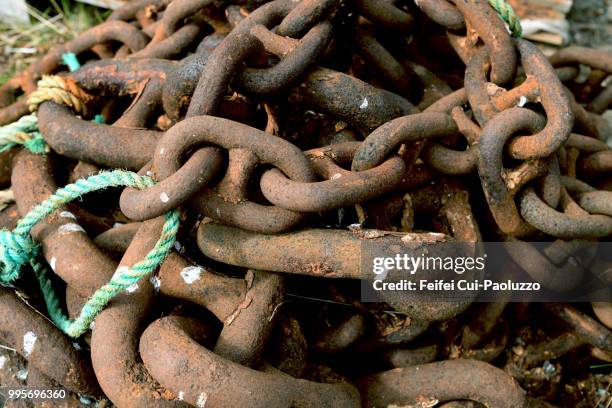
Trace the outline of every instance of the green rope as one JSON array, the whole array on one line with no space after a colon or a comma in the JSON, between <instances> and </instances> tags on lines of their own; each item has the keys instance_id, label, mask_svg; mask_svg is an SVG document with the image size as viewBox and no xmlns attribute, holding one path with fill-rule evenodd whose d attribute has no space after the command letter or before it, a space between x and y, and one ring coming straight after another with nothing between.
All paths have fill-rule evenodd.
<instances>
[{"instance_id":1,"label":"green rope","mask_svg":"<svg viewBox=\"0 0 612 408\"><path fill-rule=\"evenodd\" d=\"M0 127L0 153L10 149L16 146L21 145L32 153L39 154L49 153L50 149L43 137L38 128L38 120L36 114L31 114L22 117L15 122ZM96 114L92 122L99 124L105 124L105 119L103 115Z\"/></svg>"},{"instance_id":2,"label":"green rope","mask_svg":"<svg viewBox=\"0 0 612 408\"><path fill-rule=\"evenodd\" d=\"M155 184L151 178L120 170L102 172L59 189L51 196L33 209L19 221L14 231L0 230L0 283L9 285L21 276L22 267L27 264L31 266L37 278L50 318L63 331L71 337L78 337L87 331L96 317L113 298L123 291L129 288L158 267L174 245L179 225L179 215L176 209L165 214L165 221L160 238L144 259L130 268L124 267L117 269L110 282L96 291L83 307L77 319L73 321L65 315L54 289L50 269L40 258L40 245L34 242L30 235L31 230L36 224L62 206L87 193L110 187L127 186L140 189L148 188ZM21 117L18 121L0 128L0 153L17 145L22 145L33 153L42 154L48 152L49 148L39 131L36 114ZM72 72L81 67L74 53L62 54L63 62ZM104 123L105 119L102 115L95 115L93 122Z\"/></svg>"},{"instance_id":3,"label":"green rope","mask_svg":"<svg viewBox=\"0 0 612 408\"><path fill-rule=\"evenodd\" d=\"M522 35L522 29L520 21L518 17L513 9L509 3L505 0L488 0L488 2L491 6L498 14L502 20L508 24L511 33L513 37L520 38Z\"/></svg>"},{"instance_id":4,"label":"green rope","mask_svg":"<svg viewBox=\"0 0 612 408\"><path fill-rule=\"evenodd\" d=\"M179 214L176 209L165 214L166 220L160 237L154 247L143 260L129 268L119 268L108 283L96 291L84 306L78 318L72 322L61 310L60 303L54 291L48 266L40 261L40 245L34 242L30 235L30 231L36 224L62 206L87 193L111 187L127 186L139 189L144 189L156 184L151 178L122 170L104 171L61 188L21 219L13 231L0 230L0 262L2 266L0 273L0 283L9 284L19 278L24 265L29 264L36 274L50 317L59 328L71 337L77 337L87 331L92 321L114 297L136 283L159 266L174 245L179 225Z\"/></svg>"},{"instance_id":5,"label":"green rope","mask_svg":"<svg viewBox=\"0 0 612 408\"><path fill-rule=\"evenodd\" d=\"M62 54L62 60L63 64L67 66L70 72L73 72L77 70L81 67L81 65L77 58L75 54L71 52L67 52L67 53Z\"/></svg>"},{"instance_id":6,"label":"green rope","mask_svg":"<svg viewBox=\"0 0 612 408\"><path fill-rule=\"evenodd\" d=\"M23 116L15 122L0 127L0 153L19 145L21 145L33 153L40 154L48 153L51 150L44 140L38 128L38 120L35 111L40 103L48 100L52 100L66 105L72 107L78 111L84 111L85 106L81 98L82 91L68 79L56 76L44 76L38 83L38 89L28 96L28 103L32 114ZM74 62L78 63L74 55ZM63 55L65 58L68 54Z\"/></svg>"},{"instance_id":7,"label":"green rope","mask_svg":"<svg viewBox=\"0 0 612 408\"><path fill-rule=\"evenodd\" d=\"M31 152L38 154L48 153L49 149L38 129L38 121L36 115L31 114L22 117L17 121L4 126L0 127L0 153L18 145L22 145Z\"/></svg>"},{"instance_id":8,"label":"green rope","mask_svg":"<svg viewBox=\"0 0 612 408\"><path fill-rule=\"evenodd\" d=\"M38 128L38 120L36 114L34 113L22 117L17 121L7 125L0 127L0 153L10 149L16 146L21 145L33 153L38 154L44 154L49 152L50 150ZM77 70L80 66L75 54L71 53L66 53L61 55L64 62L68 66L71 71ZM103 115L97 114L92 121L99 124L105 123L105 119ZM46 98L54 100L52 97L45 96L42 100ZM61 103L63 99L61 99L56 102Z\"/></svg>"}]
</instances>

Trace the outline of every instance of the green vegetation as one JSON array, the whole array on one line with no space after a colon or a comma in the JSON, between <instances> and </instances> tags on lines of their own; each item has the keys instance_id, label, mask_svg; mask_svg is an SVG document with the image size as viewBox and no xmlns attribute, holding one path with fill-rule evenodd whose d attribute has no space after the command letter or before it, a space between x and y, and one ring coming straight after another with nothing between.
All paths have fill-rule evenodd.
<instances>
[{"instance_id":1,"label":"green vegetation","mask_svg":"<svg viewBox=\"0 0 612 408\"><path fill-rule=\"evenodd\" d=\"M81 32L103 21L109 12L104 10L70 0L51 0L43 2L43 6L36 7L28 5L28 12L31 21L31 25L14 24L9 21L0 22L0 85L4 83L16 73L22 71L34 60L53 46L71 39Z\"/></svg>"}]
</instances>

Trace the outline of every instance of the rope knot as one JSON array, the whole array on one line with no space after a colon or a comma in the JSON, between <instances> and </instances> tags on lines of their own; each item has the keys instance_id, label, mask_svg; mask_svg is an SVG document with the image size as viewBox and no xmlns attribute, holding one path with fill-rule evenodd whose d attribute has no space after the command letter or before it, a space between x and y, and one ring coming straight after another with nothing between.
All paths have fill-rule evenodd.
<instances>
[{"instance_id":1,"label":"rope knot","mask_svg":"<svg viewBox=\"0 0 612 408\"><path fill-rule=\"evenodd\" d=\"M9 283L19 277L22 265L29 263L32 259L38 255L39 249L39 245L33 241L29 235L23 235L4 229L0 230L0 261L2 264L2 270L0 274L0 280L5 283Z\"/></svg>"},{"instance_id":2,"label":"rope knot","mask_svg":"<svg viewBox=\"0 0 612 408\"><path fill-rule=\"evenodd\" d=\"M79 87L74 79L67 77L55 76L44 76L38 81L37 88L28 98L28 107L31 112L35 112L42 103L46 101L52 101L73 108L77 114L86 115L87 111L85 103L92 98Z\"/></svg>"}]
</instances>

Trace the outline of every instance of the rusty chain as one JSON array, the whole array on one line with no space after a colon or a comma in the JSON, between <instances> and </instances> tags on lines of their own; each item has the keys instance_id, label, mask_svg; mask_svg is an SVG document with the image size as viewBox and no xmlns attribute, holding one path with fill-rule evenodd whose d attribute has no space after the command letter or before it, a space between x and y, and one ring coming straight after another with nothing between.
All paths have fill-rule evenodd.
<instances>
[{"instance_id":1,"label":"rusty chain","mask_svg":"<svg viewBox=\"0 0 612 408\"><path fill-rule=\"evenodd\" d=\"M154 187L97 193L57 210L31 231L63 292L70 318L120 268L135 264L154 247L168 210L180 209L182 226L175 249L152 276L118 296L95 320L90 334L73 343L45 318L40 297L26 277L13 288L0 287L0 343L15 351L0 350L7 371L28 364L27 380L0 374L0 386L63 387L71 393L70 406L80 406L84 397L110 401L118 407L261 407L362 406L527 407L578 406L577 376L586 375L601 388L601 378L589 374L588 362L612 362L612 306L611 302L523 304L501 297L494 303L472 303L473 299L447 301L382 299L384 303L361 302L354 282L361 277L360 256L364 241L375 248L401 247L414 253L443 240L477 245L486 240L503 242L512 261L502 268L510 275L524 272L547 288L564 293L595 276L610 291L612 264L594 245L612 236L612 131L602 115L612 105L612 55L603 51L570 46L549 57L527 40L513 37L489 3L476 0L310 0L236 1L137 0L113 12L105 22L56 47L0 88L0 125L12 123L28 112L26 100L43 74L65 75L91 97L83 115L49 100L38 106L38 128L52 152L42 156L16 147L0 153L0 182L13 190L16 202L0 212L0 226L8 228L60 186L107 168L126 168L157 179ZM62 54L75 53L83 65L73 73L63 72ZM576 362L567 378L559 374L566 359ZM103 114L106 123L91 122L94 113ZM531 243L545 241L545 249Z\"/></svg>"}]
</instances>

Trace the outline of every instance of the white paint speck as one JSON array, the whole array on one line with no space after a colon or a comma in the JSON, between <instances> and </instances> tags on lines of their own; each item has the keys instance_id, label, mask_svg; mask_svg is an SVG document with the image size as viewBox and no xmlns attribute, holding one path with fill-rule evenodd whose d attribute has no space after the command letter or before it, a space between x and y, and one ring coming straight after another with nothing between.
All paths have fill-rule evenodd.
<instances>
[{"instance_id":1,"label":"white paint speck","mask_svg":"<svg viewBox=\"0 0 612 408\"><path fill-rule=\"evenodd\" d=\"M517 104L518 107L523 107L527 102L528 101L526 96L520 96L519 100Z\"/></svg>"},{"instance_id":2,"label":"white paint speck","mask_svg":"<svg viewBox=\"0 0 612 408\"><path fill-rule=\"evenodd\" d=\"M28 375L28 369L26 368L19 370L15 375L18 379L23 381L27 379Z\"/></svg>"},{"instance_id":3,"label":"white paint speck","mask_svg":"<svg viewBox=\"0 0 612 408\"><path fill-rule=\"evenodd\" d=\"M154 173L153 172L149 170L150 171L146 171L146 175L150 177L153 177L154 175Z\"/></svg>"},{"instance_id":4,"label":"white paint speck","mask_svg":"<svg viewBox=\"0 0 612 408\"><path fill-rule=\"evenodd\" d=\"M198 397L196 402L196 406L199 408L204 408L207 400L207 394L204 392L202 392Z\"/></svg>"},{"instance_id":5,"label":"white paint speck","mask_svg":"<svg viewBox=\"0 0 612 408\"><path fill-rule=\"evenodd\" d=\"M178 395L178 399L179 401L183 401L184 397L184 393L183 391L179 391Z\"/></svg>"},{"instance_id":6,"label":"white paint speck","mask_svg":"<svg viewBox=\"0 0 612 408\"><path fill-rule=\"evenodd\" d=\"M361 109L365 109L367 108L369 104L366 96L363 101L359 107Z\"/></svg>"},{"instance_id":7,"label":"white paint speck","mask_svg":"<svg viewBox=\"0 0 612 408\"><path fill-rule=\"evenodd\" d=\"M63 233L80 232L85 232L83 228L79 225L75 223L68 223L59 227L59 232L63 234Z\"/></svg>"},{"instance_id":8,"label":"white paint speck","mask_svg":"<svg viewBox=\"0 0 612 408\"><path fill-rule=\"evenodd\" d=\"M161 148L159 153L161 154L159 155L163 155L165 152L165 148Z\"/></svg>"},{"instance_id":9,"label":"white paint speck","mask_svg":"<svg viewBox=\"0 0 612 408\"><path fill-rule=\"evenodd\" d=\"M218 217L221 217L221 213L219 208L216 208L216 213Z\"/></svg>"},{"instance_id":10,"label":"white paint speck","mask_svg":"<svg viewBox=\"0 0 612 408\"><path fill-rule=\"evenodd\" d=\"M129 272L129 267L125 266L119 266L116 270L114 274L113 278L118 277L119 277L119 275Z\"/></svg>"},{"instance_id":11,"label":"white paint speck","mask_svg":"<svg viewBox=\"0 0 612 408\"><path fill-rule=\"evenodd\" d=\"M72 344L75 349L78 350L82 350L82 348L79 343L75 342L72 343Z\"/></svg>"},{"instance_id":12,"label":"white paint speck","mask_svg":"<svg viewBox=\"0 0 612 408\"><path fill-rule=\"evenodd\" d=\"M160 195L160 199L163 203L167 203L169 201L169 197L166 192L162 192Z\"/></svg>"},{"instance_id":13,"label":"white paint speck","mask_svg":"<svg viewBox=\"0 0 612 408\"><path fill-rule=\"evenodd\" d=\"M338 173L334 173L336 174L332 175L331 180L335 180L341 178L342 176L342 174Z\"/></svg>"},{"instance_id":14,"label":"white paint speck","mask_svg":"<svg viewBox=\"0 0 612 408\"><path fill-rule=\"evenodd\" d=\"M61 212L60 213L60 217L67 218L71 219L76 220L76 219L75 215L68 211L63 211Z\"/></svg>"},{"instance_id":15,"label":"white paint speck","mask_svg":"<svg viewBox=\"0 0 612 408\"><path fill-rule=\"evenodd\" d=\"M130 268L126 266L119 266L116 270L114 274L112 279L116 279L117 280L122 281L123 279L121 275L124 275L129 273ZM136 291L138 289L138 285L139 284L135 283L134 284L126 288L127 293L132 293Z\"/></svg>"},{"instance_id":16,"label":"white paint speck","mask_svg":"<svg viewBox=\"0 0 612 408\"><path fill-rule=\"evenodd\" d=\"M56 267L56 261L57 261L56 257L52 257L49 262L49 264L52 270L55 271Z\"/></svg>"},{"instance_id":17,"label":"white paint speck","mask_svg":"<svg viewBox=\"0 0 612 408\"><path fill-rule=\"evenodd\" d=\"M183 248L182 244L179 243L181 242L175 241L174 247L177 252L181 252Z\"/></svg>"},{"instance_id":18,"label":"white paint speck","mask_svg":"<svg viewBox=\"0 0 612 408\"><path fill-rule=\"evenodd\" d=\"M126 291L129 293L134 293L139 288L138 283L135 283L126 288Z\"/></svg>"},{"instance_id":19,"label":"white paint speck","mask_svg":"<svg viewBox=\"0 0 612 408\"><path fill-rule=\"evenodd\" d=\"M2 355L1 357L0 355L0 369L3 369L8 359L6 356Z\"/></svg>"},{"instance_id":20,"label":"white paint speck","mask_svg":"<svg viewBox=\"0 0 612 408\"><path fill-rule=\"evenodd\" d=\"M184 268L180 273L180 274L183 279L187 284L191 284L196 281L200 279L200 276L203 271L203 268L198 266L191 266Z\"/></svg>"},{"instance_id":21,"label":"white paint speck","mask_svg":"<svg viewBox=\"0 0 612 408\"><path fill-rule=\"evenodd\" d=\"M23 337L23 347L24 357L28 357L31 353L37 340L37 337L34 332L30 331L28 331Z\"/></svg>"},{"instance_id":22,"label":"white paint speck","mask_svg":"<svg viewBox=\"0 0 612 408\"><path fill-rule=\"evenodd\" d=\"M87 405L91 405L93 403L92 399L89 398L84 396L79 395L79 400L82 404Z\"/></svg>"},{"instance_id":23,"label":"white paint speck","mask_svg":"<svg viewBox=\"0 0 612 408\"><path fill-rule=\"evenodd\" d=\"M155 291L159 291L159 290L161 286L161 280L156 276L151 276L150 281L150 282L155 290Z\"/></svg>"},{"instance_id":24,"label":"white paint speck","mask_svg":"<svg viewBox=\"0 0 612 408\"><path fill-rule=\"evenodd\" d=\"M120 222L116 222L113 224L113 228L116 228L121 226L125 224Z\"/></svg>"},{"instance_id":25,"label":"white paint speck","mask_svg":"<svg viewBox=\"0 0 612 408\"><path fill-rule=\"evenodd\" d=\"M95 325L95 321L92 321L89 326L89 329L92 330L93 330Z\"/></svg>"}]
</instances>

